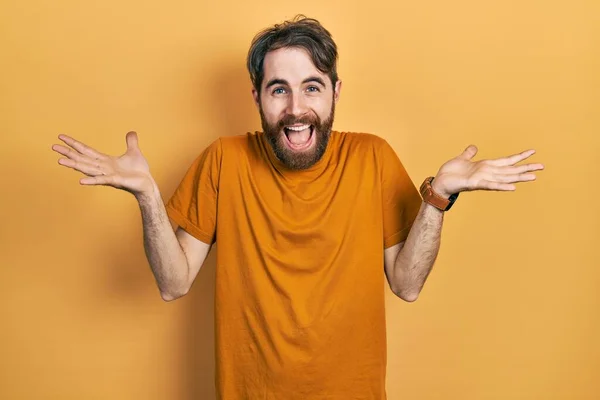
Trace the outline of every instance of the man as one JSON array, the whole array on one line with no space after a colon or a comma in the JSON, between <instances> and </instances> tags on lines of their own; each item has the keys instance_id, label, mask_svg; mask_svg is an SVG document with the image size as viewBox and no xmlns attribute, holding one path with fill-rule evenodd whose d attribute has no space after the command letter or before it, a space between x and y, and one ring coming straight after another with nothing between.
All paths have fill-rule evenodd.
<instances>
[{"instance_id":1,"label":"man","mask_svg":"<svg viewBox=\"0 0 600 400\"><path fill-rule=\"evenodd\" d=\"M315 19L298 18L262 31L254 38L248 56L248 67L253 85L253 97L261 116L263 131L216 139L192 164L166 207L138 145L136 132L126 134L127 152L119 158L105 155L65 135L58 136L71 148L55 145L53 149L64 156L58 163L87 174L80 184L113 186L135 194L141 208L146 253L163 300L170 301L187 294L213 243L218 242L215 309L217 393L222 399L360 399L385 400L386 343L383 281L386 277L392 291L406 302L416 301L438 254L443 216L461 192L473 190L515 191L515 184L536 179L532 171L543 169L542 164L514 165L534 154L533 150L494 160L472 161L477 151L473 145L446 163L417 190L388 142L372 134L331 131L335 107L340 97L342 83L336 74L337 48L330 35ZM173 232L168 217L179 227Z\"/></svg>"}]
</instances>

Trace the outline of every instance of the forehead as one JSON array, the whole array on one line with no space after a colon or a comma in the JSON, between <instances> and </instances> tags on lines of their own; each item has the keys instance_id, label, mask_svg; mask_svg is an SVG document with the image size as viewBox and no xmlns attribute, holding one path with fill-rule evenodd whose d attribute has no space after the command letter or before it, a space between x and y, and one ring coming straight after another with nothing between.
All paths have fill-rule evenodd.
<instances>
[{"instance_id":1,"label":"forehead","mask_svg":"<svg viewBox=\"0 0 600 400\"><path fill-rule=\"evenodd\" d=\"M301 83L306 78L312 76L317 76L325 79L327 76L317 69L313 62L309 53L305 49L292 47L287 47L271 51L266 54L263 64L263 72L264 74L263 85L272 79L283 79L287 81L292 85Z\"/></svg>"}]
</instances>

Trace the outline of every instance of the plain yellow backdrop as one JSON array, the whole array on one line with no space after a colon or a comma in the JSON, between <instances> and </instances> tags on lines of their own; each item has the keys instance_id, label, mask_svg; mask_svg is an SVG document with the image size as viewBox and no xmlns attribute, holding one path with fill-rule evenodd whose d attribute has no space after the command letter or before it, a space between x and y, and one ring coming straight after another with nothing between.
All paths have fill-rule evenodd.
<instances>
[{"instance_id":1,"label":"plain yellow backdrop","mask_svg":"<svg viewBox=\"0 0 600 400\"><path fill-rule=\"evenodd\" d=\"M600 63L599 1L354 1L144 1L4 0L0 7L0 165L1 169L0 226L0 399L213 399L213 316L214 252L201 271L188 297L166 304L160 298L143 252L139 209L131 194L104 187L80 187L78 173L59 166L51 147L59 133L67 133L110 155L124 152L126 131L135 130L166 200L193 159L214 138L260 129L260 121L252 100L244 59L252 37L260 29L302 13L320 20L331 31L340 48L339 72L344 84L334 129L377 133L391 142L416 185L472 143L481 149L476 159L501 157L533 147L538 151L530 160L546 164L535 183L520 184L513 193L485 192L463 193L445 219L440 256L417 303L405 303L387 290L388 340L388 399L600 399L599 239Z\"/></svg>"}]
</instances>

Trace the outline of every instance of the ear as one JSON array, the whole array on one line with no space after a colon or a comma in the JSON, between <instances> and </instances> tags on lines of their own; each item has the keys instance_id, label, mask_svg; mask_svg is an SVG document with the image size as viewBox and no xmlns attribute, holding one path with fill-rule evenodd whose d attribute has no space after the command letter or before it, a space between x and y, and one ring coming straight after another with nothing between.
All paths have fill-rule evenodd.
<instances>
[{"instance_id":1,"label":"ear","mask_svg":"<svg viewBox=\"0 0 600 400\"><path fill-rule=\"evenodd\" d=\"M253 98L256 106L258 107L260 106L259 103L260 101L258 91L254 88L253 87L252 92Z\"/></svg>"},{"instance_id":2,"label":"ear","mask_svg":"<svg viewBox=\"0 0 600 400\"><path fill-rule=\"evenodd\" d=\"M338 100L339 102L340 93L341 95L342 81L340 80L339 79L336 83L334 90L334 101L337 105Z\"/></svg>"}]
</instances>

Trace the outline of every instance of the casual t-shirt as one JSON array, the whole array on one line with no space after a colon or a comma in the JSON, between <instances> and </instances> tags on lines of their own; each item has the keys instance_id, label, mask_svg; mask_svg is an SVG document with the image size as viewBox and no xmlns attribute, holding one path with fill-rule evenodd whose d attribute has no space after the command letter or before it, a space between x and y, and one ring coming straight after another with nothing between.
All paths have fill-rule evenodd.
<instances>
[{"instance_id":1,"label":"casual t-shirt","mask_svg":"<svg viewBox=\"0 0 600 400\"><path fill-rule=\"evenodd\" d=\"M196 158L166 206L169 217L194 237L208 244L216 242L215 341L217 395L223 400L380 400L385 399L386 347L384 249L405 240L421 205L421 197L395 152L385 140L374 134L333 132L322 159L307 170L289 170L278 160L263 132L216 139Z\"/></svg>"}]
</instances>

